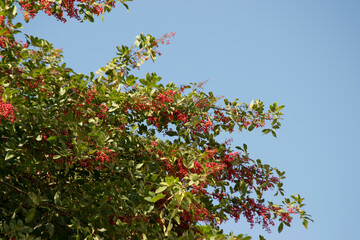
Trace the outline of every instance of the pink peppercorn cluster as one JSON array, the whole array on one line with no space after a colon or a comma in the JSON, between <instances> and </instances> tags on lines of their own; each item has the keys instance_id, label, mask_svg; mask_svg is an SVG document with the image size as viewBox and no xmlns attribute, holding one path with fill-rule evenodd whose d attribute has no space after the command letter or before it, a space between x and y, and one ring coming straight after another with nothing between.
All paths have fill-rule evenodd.
<instances>
[{"instance_id":1,"label":"pink peppercorn cluster","mask_svg":"<svg viewBox=\"0 0 360 240\"><path fill-rule=\"evenodd\" d=\"M16 122L16 118L14 114L14 106L10 103L4 102L1 96L0 101L0 123L1 125L2 121L9 121L14 123ZM0 94L2 93L2 89L0 85Z\"/></svg>"},{"instance_id":2,"label":"pink peppercorn cluster","mask_svg":"<svg viewBox=\"0 0 360 240\"><path fill-rule=\"evenodd\" d=\"M42 11L49 16L53 15L57 19L65 23L67 21L63 14L66 13L69 18L74 18L78 20L81 20L79 13L86 10L97 16L104 12L104 6L115 7L115 1L106 0L108 1L100 0L63 0L59 3L55 1L47 0L27 1L29 0L20 0L19 3L22 10L24 14L24 19L27 21L34 18L39 11ZM54 8L56 10L54 13Z\"/></svg>"},{"instance_id":3,"label":"pink peppercorn cluster","mask_svg":"<svg viewBox=\"0 0 360 240\"><path fill-rule=\"evenodd\" d=\"M5 120L12 122L16 122L16 117L14 115L14 106L12 104L4 102L1 98L0 101L0 125L2 122L1 120Z\"/></svg>"}]
</instances>

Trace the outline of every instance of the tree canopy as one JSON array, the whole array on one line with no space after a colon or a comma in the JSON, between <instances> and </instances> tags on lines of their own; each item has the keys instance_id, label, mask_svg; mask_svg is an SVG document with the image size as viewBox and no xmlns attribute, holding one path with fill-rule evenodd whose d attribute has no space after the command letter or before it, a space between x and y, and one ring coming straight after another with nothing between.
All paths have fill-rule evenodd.
<instances>
[{"instance_id":1,"label":"tree canopy","mask_svg":"<svg viewBox=\"0 0 360 240\"><path fill-rule=\"evenodd\" d=\"M218 98L211 92L201 91L201 83L181 86L171 83L164 85L155 73L148 73L144 79L133 75L133 70L149 60L155 61L160 54L158 48L176 34L170 33L158 38L143 34L137 35L134 46L117 46L116 57L99 70L88 75L77 73L63 63L62 52L47 41L21 32L22 23L14 23L19 8L23 13L24 19L29 22L40 11L65 23L67 18L93 22L95 17L111 11L117 2L128 8L127 1L101 0L0 0L0 56L0 231L0 236L14 239L251 239L246 233L235 236L223 233L220 225L230 219L245 219L250 225L259 224L268 232L274 225L280 233L285 225L289 227L294 216L300 217L306 229L310 217L303 209L303 199L298 195L285 197L277 203L266 201L263 196L264 191L273 191L275 195L284 196L283 184L284 172L249 157L246 145L232 147L229 141L220 141L219 136L224 133L260 130L265 134L275 135L280 126L283 106L274 103L267 109L259 99L248 104L233 100Z\"/></svg>"}]
</instances>

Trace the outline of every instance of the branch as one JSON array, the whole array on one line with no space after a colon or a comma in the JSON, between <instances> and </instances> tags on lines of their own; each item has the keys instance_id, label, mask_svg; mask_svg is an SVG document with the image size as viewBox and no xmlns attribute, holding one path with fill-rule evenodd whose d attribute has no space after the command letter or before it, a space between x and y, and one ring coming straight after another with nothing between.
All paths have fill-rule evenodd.
<instances>
[{"instance_id":1,"label":"branch","mask_svg":"<svg viewBox=\"0 0 360 240\"><path fill-rule=\"evenodd\" d=\"M12 185L7 183L0 180L0 184L1 183L19 192L23 194L29 195L28 194L28 193Z\"/></svg>"},{"instance_id":2,"label":"branch","mask_svg":"<svg viewBox=\"0 0 360 240\"><path fill-rule=\"evenodd\" d=\"M51 207L54 208L59 211L68 216L73 218L76 216L74 216L70 213L63 209L53 204L46 202L41 202L40 205L45 206ZM10 188L11 188L16 191L25 195L28 195L28 193L22 190L17 187L10 184L2 181L0 179L0 183ZM81 222L79 223L84 226L86 226Z\"/></svg>"}]
</instances>

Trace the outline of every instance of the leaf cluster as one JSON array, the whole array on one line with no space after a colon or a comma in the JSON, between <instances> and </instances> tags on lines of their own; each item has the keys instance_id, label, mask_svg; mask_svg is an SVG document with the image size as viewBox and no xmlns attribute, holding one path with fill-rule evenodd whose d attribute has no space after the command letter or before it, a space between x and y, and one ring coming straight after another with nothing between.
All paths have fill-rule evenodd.
<instances>
[{"instance_id":1,"label":"leaf cluster","mask_svg":"<svg viewBox=\"0 0 360 240\"><path fill-rule=\"evenodd\" d=\"M158 43L162 41L149 35L140 34L132 47L122 46L117 48L118 54L107 65L96 72L88 75L77 73L63 63L61 50L55 49L50 42L27 34L23 44L15 39L20 33L21 24L11 24L17 13L15 1L0 0L2 22L0 48L0 91L1 95L0 110L0 164L0 237L23 239L203 239L251 239L243 234L236 236L223 233L219 225L231 218L238 220L243 217L251 225L260 224L267 230L279 220L278 231L282 230L284 224L289 226L293 215L298 215L306 228L310 216L302 209L304 205L300 196L292 196L292 201L286 198L281 205L264 200L263 192L274 189L276 194L284 195L282 180L285 174L275 168L249 157L247 144L233 148L227 143L219 140L222 133L249 131L269 125L262 133L276 135L275 131L280 128L281 112L282 107L274 103L267 109L259 99L248 104L224 99L222 106L215 94L199 91L197 83L179 87L173 83L162 85L160 77L153 73L148 73L145 78L138 78L130 73L149 59L156 60ZM52 1L55 10L51 13L56 16L63 1ZM84 9L84 19L93 20ZM32 1L40 9L38 1ZM79 10L86 8L79 4Z\"/></svg>"}]
</instances>

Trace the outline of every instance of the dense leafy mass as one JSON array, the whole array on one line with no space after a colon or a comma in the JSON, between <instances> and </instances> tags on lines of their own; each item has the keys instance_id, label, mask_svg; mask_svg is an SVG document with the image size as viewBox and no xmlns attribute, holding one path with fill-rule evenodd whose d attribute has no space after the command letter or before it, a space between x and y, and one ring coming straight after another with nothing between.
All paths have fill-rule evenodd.
<instances>
[{"instance_id":1,"label":"dense leafy mass","mask_svg":"<svg viewBox=\"0 0 360 240\"><path fill-rule=\"evenodd\" d=\"M284 172L249 157L246 145L233 149L228 141L222 142L217 139L221 133L262 128L264 134L271 133L275 136L275 131L280 127L281 111L283 107L273 103L267 111L259 99L249 104L224 99L223 107L218 103L220 99L209 93L200 91L199 84L180 86L170 83L165 86L161 83L161 78L154 73L149 74L143 79L136 78L131 71L150 59L155 60L160 54L158 50L159 45L168 43L174 32L157 39L149 35L140 34L132 47L117 47L117 56L97 72L86 75L77 73L63 63L61 52L44 39L21 34L21 23L13 23L18 7L23 11L25 20L32 19L40 10L65 22L67 17L93 21L94 17L112 9L116 1L80 0L36 0L30 1L0 0L0 56L0 217L0 237L15 239L225 239L251 239L246 235L235 236L223 234L219 226L231 217L236 221L242 218L252 225L261 224L268 232L276 223L280 232L284 225L289 226L294 215L300 216L306 228L309 217L303 209L303 199L298 195L283 199L281 204L264 201L263 192L270 190L283 196L282 181ZM119 2L127 7L124 0Z\"/></svg>"}]
</instances>

